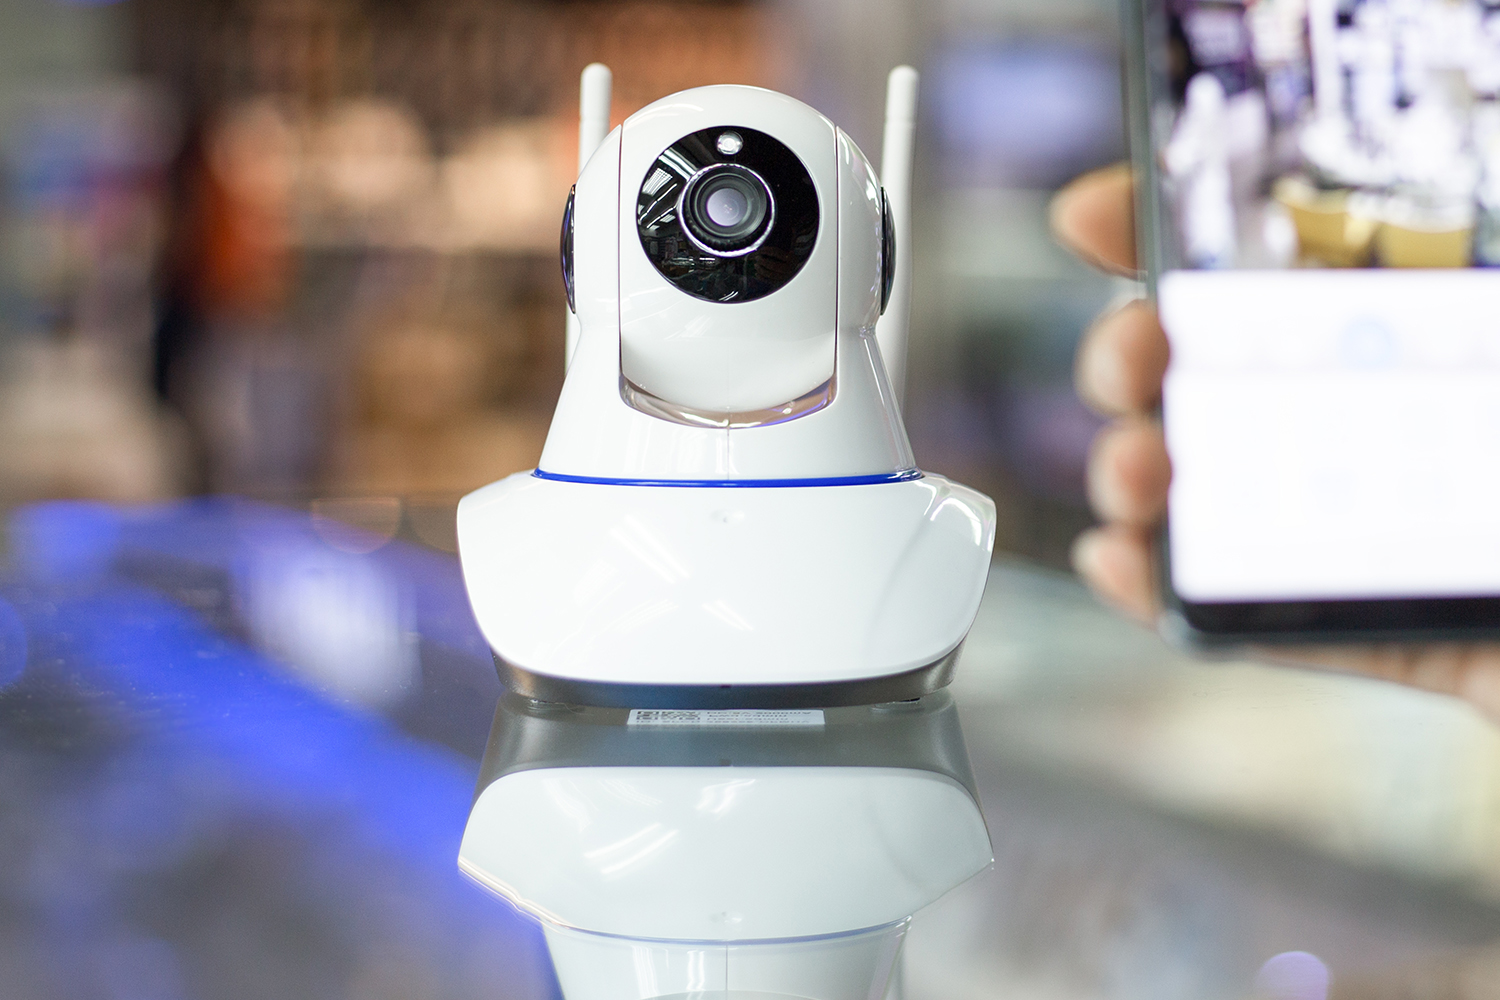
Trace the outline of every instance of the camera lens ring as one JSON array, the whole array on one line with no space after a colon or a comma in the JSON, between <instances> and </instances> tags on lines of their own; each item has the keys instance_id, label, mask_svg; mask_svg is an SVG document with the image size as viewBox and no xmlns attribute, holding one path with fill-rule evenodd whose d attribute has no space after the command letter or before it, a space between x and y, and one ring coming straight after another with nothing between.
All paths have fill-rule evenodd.
<instances>
[{"instance_id":1,"label":"camera lens ring","mask_svg":"<svg viewBox=\"0 0 1500 1000\"><path fill-rule=\"evenodd\" d=\"M776 219L776 201L767 182L755 171L740 164L714 163L697 170L683 187L677 202L677 211L684 235L698 248L717 257L741 257L758 251L772 233ZM709 199L721 190L738 191L744 198L747 223L743 222L730 226L717 223L708 204ZM715 227L725 231L722 235L713 232ZM752 237L749 243L744 242L745 235Z\"/></svg>"}]
</instances>

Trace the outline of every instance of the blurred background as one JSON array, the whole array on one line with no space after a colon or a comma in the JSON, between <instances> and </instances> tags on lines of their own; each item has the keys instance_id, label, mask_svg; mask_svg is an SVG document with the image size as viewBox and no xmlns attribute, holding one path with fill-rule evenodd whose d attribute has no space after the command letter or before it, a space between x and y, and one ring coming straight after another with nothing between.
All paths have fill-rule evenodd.
<instances>
[{"instance_id":1,"label":"blurred background","mask_svg":"<svg viewBox=\"0 0 1500 1000\"><path fill-rule=\"evenodd\" d=\"M0 15L0 372L0 495L7 504L58 497L136 501L221 492L303 504L316 497L396 496L438 509L478 485L535 465L562 376L563 297L555 251L562 203L575 171L578 71L594 59L615 70L615 120L676 89L722 81L780 88L821 108L878 158L885 72L904 59L924 70L910 430L922 464L986 487L1002 506L1001 547L1060 564L1069 538L1084 522L1080 464L1094 424L1069 390L1070 354L1086 319L1111 295L1109 283L1070 261L1046 235L1046 197L1072 174L1123 156L1114 14L1109 0L908 3L903 0L588 2L329 0L11 0Z\"/></svg>"},{"instance_id":2,"label":"blurred background","mask_svg":"<svg viewBox=\"0 0 1500 1000\"><path fill-rule=\"evenodd\" d=\"M564 299L555 252L562 204L575 167L578 71L596 59L615 70L615 121L656 98L699 83L757 83L803 97L878 157L885 73L903 60L923 71L908 427L921 465L985 489L999 505L998 561L956 685L998 860L995 868L915 922L903 986L911 1000L1230 1000L1252 996L1257 968L1274 954L1305 949L1331 968L1336 1000L1486 1000L1500 996L1500 736L1461 704L1372 682L1253 665L1196 663L1098 606L1064 570L1068 542L1087 522L1081 467L1096 422L1071 392L1071 354L1091 315L1131 287L1077 265L1047 235L1047 199L1071 175L1124 156L1114 0L6 0L0 3L0 507L8 517L0 577L0 993L10 999L360 998L558 998L536 929L456 874L454 860L499 684L452 558L454 503L467 490L535 464L561 379Z\"/></svg>"}]
</instances>

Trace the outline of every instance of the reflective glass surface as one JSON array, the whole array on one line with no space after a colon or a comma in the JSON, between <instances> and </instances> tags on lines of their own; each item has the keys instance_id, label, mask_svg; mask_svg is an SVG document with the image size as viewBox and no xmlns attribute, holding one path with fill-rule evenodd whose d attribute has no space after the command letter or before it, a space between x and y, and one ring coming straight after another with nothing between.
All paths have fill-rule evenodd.
<instances>
[{"instance_id":1,"label":"reflective glass surface","mask_svg":"<svg viewBox=\"0 0 1500 1000\"><path fill-rule=\"evenodd\" d=\"M22 508L12 516L0 604L0 914L7 997L558 997L540 931L508 904L459 876L455 861L499 685L467 607L455 557L420 543L413 526L430 513L407 503L360 511L364 528L312 511L220 500L127 509L71 502ZM1334 997L1486 997L1500 949L1500 871L1493 775L1500 771L1500 737L1457 704L1382 684L1243 664L1192 664L1099 607L1068 578L1021 563L999 562L954 687L997 864L913 920L895 988L909 997L1249 997L1262 965L1280 953L1309 952L1333 973Z\"/></svg>"}]
</instances>

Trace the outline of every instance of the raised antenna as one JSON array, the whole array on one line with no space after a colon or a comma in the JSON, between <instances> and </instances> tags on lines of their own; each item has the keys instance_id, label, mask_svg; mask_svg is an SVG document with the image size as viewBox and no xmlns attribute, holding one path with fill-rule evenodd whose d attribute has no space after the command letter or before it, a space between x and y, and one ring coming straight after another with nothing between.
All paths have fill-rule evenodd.
<instances>
[{"instance_id":1,"label":"raised antenna","mask_svg":"<svg viewBox=\"0 0 1500 1000\"><path fill-rule=\"evenodd\" d=\"M612 98L612 72L606 65L596 62L584 67L580 79L580 107L578 173L581 174L589 159L608 134L611 114ZM576 315L570 310L566 314L565 365L570 364L579 335L579 323Z\"/></svg>"},{"instance_id":2,"label":"raised antenna","mask_svg":"<svg viewBox=\"0 0 1500 1000\"><path fill-rule=\"evenodd\" d=\"M896 269L891 293L885 312L877 322L876 335L897 405L904 405L912 266L911 190L919 74L914 68L902 64L889 73L880 175L894 224Z\"/></svg>"}]
</instances>

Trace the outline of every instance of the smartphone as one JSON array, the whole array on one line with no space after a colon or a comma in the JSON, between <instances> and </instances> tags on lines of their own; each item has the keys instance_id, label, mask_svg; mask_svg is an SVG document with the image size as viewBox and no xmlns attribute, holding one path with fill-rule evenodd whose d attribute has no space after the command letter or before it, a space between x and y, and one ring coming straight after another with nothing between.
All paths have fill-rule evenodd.
<instances>
[{"instance_id":1,"label":"smartphone","mask_svg":"<svg viewBox=\"0 0 1500 1000\"><path fill-rule=\"evenodd\" d=\"M1173 470L1166 523L1159 545L1168 630L1199 644L1469 638L1500 634L1500 5L1491 0L1122 0L1139 254L1171 348L1161 413Z\"/></svg>"}]
</instances>

